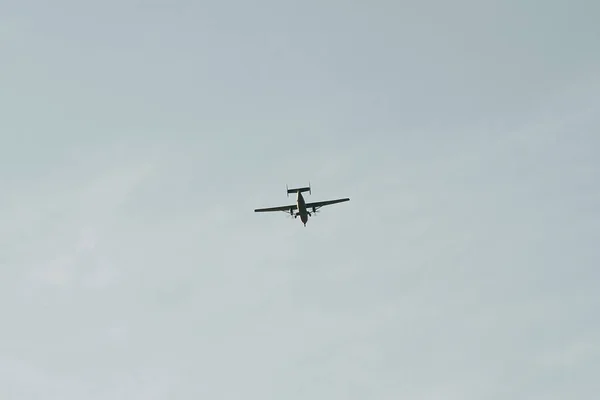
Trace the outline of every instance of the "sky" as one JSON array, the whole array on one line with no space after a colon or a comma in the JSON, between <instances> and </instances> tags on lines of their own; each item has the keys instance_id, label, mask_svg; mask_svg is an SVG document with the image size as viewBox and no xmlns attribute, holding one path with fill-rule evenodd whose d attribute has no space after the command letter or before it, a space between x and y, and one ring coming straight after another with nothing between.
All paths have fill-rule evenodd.
<instances>
[{"instance_id":1,"label":"sky","mask_svg":"<svg viewBox=\"0 0 600 400\"><path fill-rule=\"evenodd\" d=\"M99 2L0 1L0 315L0 398L9 400L52 399L416 399L592 399L600 389L600 320L599 270L600 200L600 4L594 1L372 1L226 1L220 2L107 0ZM349 196L350 202L324 208L304 226L284 213L256 214L254 208L291 204L284 188L312 184L309 202Z\"/></svg>"}]
</instances>

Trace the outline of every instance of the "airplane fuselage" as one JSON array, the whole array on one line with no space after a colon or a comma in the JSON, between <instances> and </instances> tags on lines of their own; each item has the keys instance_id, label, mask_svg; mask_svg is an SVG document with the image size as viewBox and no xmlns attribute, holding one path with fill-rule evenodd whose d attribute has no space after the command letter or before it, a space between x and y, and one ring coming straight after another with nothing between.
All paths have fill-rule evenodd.
<instances>
[{"instance_id":1,"label":"airplane fuselage","mask_svg":"<svg viewBox=\"0 0 600 400\"><path fill-rule=\"evenodd\" d=\"M296 215L299 215L301 220L305 227L308 220L308 216L309 214L306 208L306 204L301 192L299 190L297 193L297 204L298 214Z\"/></svg>"}]
</instances>

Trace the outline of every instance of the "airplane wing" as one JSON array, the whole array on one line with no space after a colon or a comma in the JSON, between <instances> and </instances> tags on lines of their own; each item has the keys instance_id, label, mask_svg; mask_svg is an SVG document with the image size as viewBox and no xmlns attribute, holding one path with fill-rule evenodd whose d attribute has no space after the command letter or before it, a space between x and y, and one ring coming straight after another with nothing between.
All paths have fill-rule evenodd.
<instances>
[{"instance_id":1,"label":"airplane wing","mask_svg":"<svg viewBox=\"0 0 600 400\"><path fill-rule=\"evenodd\" d=\"M266 208L255 209L254 211L257 212L268 212L281 211L290 212L296 209L297 205L295 203L291 205L274 207Z\"/></svg>"},{"instance_id":2,"label":"airplane wing","mask_svg":"<svg viewBox=\"0 0 600 400\"><path fill-rule=\"evenodd\" d=\"M325 201L306 203L306 208L316 210L324 206L335 204L348 201L351 199L347 198L343 198L341 199L329 200Z\"/></svg>"}]
</instances>

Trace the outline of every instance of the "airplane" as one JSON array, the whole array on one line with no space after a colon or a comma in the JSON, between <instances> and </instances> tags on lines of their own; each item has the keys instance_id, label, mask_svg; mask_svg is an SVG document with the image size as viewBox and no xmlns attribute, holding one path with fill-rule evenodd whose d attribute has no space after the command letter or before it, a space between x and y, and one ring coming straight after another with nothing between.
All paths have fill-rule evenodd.
<instances>
[{"instance_id":1,"label":"airplane","mask_svg":"<svg viewBox=\"0 0 600 400\"><path fill-rule=\"evenodd\" d=\"M312 194L310 183L307 187L293 188L291 189L286 185L287 194L288 198L290 193L297 193L297 197L296 204L274 207L255 209L254 212L267 212L282 211L291 214L295 219L299 216L305 227L309 217L316 213L318 209L324 206L345 202L351 200L348 198L343 198L318 202L306 203L302 194L304 192L308 192ZM312 209L312 213L307 210ZM295 214L294 210L298 210Z\"/></svg>"}]
</instances>

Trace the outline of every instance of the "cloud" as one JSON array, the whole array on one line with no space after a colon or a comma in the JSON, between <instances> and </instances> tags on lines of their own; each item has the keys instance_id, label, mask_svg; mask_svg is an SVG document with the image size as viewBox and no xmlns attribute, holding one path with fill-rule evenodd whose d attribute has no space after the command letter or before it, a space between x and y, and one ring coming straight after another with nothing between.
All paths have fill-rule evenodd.
<instances>
[{"instance_id":1,"label":"cloud","mask_svg":"<svg viewBox=\"0 0 600 400\"><path fill-rule=\"evenodd\" d=\"M32 21L26 18L19 17L15 15L6 15L0 16L0 45L13 47L17 48L29 40L34 32L34 25Z\"/></svg>"},{"instance_id":2,"label":"cloud","mask_svg":"<svg viewBox=\"0 0 600 400\"><path fill-rule=\"evenodd\" d=\"M177 378L164 369L144 368L136 372L125 374L107 379L89 380L76 378L71 374L58 372L51 369L45 369L39 368L25 361L3 357L0 361L0 394L3 398L12 399L36 399L41 398L51 400L84 398L91 400L163 399L168 398L178 382Z\"/></svg>"},{"instance_id":3,"label":"cloud","mask_svg":"<svg viewBox=\"0 0 600 400\"><path fill-rule=\"evenodd\" d=\"M110 230L124 215L122 209L134 194L137 188L151 176L152 170L145 161L134 161L126 165L118 164L101 170L94 178L84 177L79 183L66 186L59 180L45 181L44 186L25 188L18 194L14 195L13 208L8 208L3 232L11 232L14 246L10 263L27 272L29 283L35 287L53 286L66 288L80 285L84 282L106 285L110 279L116 276L102 250L105 241L110 239ZM12 237L4 236L7 240Z\"/></svg>"},{"instance_id":4,"label":"cloud","mask_svg":"<svg viewBox=\"0 0 600 400\"><path fill-rule=\"evenodd\" d=\"M593 362L600 363L600 341L596 338L574 338L565 343L541 354L538 359L539 366L545 369L559 370L566 372L581 367L586 367Z\"/></svg>"}]
</instances>

